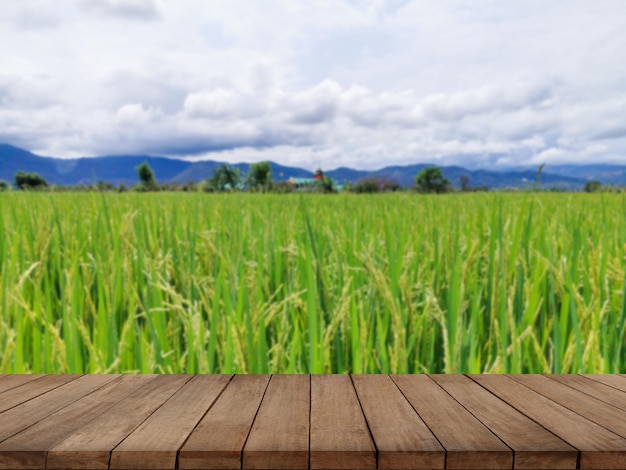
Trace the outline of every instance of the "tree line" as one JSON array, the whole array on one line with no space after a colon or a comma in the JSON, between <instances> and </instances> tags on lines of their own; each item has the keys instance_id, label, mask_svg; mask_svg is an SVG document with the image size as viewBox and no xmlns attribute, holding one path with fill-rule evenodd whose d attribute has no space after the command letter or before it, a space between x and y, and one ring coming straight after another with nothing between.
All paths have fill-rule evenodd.
<instances>
[{"instance_id":1,"label":"tree line","mask_svg":"<svg viewBox=\"0 0 626 470\"><path fill-rule=\"evenodd\" d=\"M200 183L190 181L181 184L177 182L159 183L153 170L147 162L143 162L136 169L139 182L131 187L121 184L117 186L104 181L98 181L91 186L54 187L54 190L116 191L121 192L129 191L144 192L162 191L205 192L233 192L240 191L286 193L297 190L289 181L274 181L269 161L251 164L245 177L238 168L223 164L214 169L211 177ZM413 190L421 193L438 194L451 192L455 190L450 180L446 179L438 166L430 166L421 170L415 177ZM404 189L395 181L382 177L368 177L357 182L344 185L342 189L347 192L360 193L372 193L400 191ZM52 186L38 174L19 171L14 175L13 187L19 190L52 190ZM312 182L298 188L301 191L327 193L337 192L337 187L334 181L318 169ZM469 175L460 175L458 190L464 192L489 190L486 186L471 187ZM583 192L611 191L612 187L604 187L596 180L585 183ZM542 166L540 167L535 184L531 189L538 190L540 182ZM6 191L12 186L8 183L0 180L0 191Z\"/></svg>"},{"instance_id":2,"label":"tree line","mask_svg":"<svg viewBox=\"0 0 626 470\"><path fill-rule=\"evenodd\" d=\"M245 177L238 168L223 164L213 170L212 176L201 183L190 181L182 184L177 182L163 183L158 182L154 171L147 162L143 162L136 169L139 182L131 187L121 184L117 186L101 180L89 186L54 187L55 190L81 190L153 192L151 191L224 192L244 191L285 193L294 191L293 185L288 181L274 181L269 162L252 163ZM439 167L431 166L423 169L415 178L415 190L424 193L444 193L453 191L452 183L444 177ZM344 185L343 189L348 192L361 193L394 192L404 189L393 180L382 177L369 177L354 183ZM15 174L13 187L19 190L51 190L52 186L39 174L20 171ZM325 175L318 169L313 180L299 189L311 192L333 193L338 191L334 181ZM468 177L461 177L461 191L470 190ZM9 183L0 180L0 191L9 189Z\"/></svg>"},{"instance_id":3,"label":"tree line","mask_svg":"<svg viewBox=\"0 0 626 470\"><path fill-rule=\"evenodd\" d=\"M101 180L89 186L54 187L55 190L91 190L124 192L130 190L138 192L167 191L185 191L226 192L243 191L284 193L296 190L289 181L274 181L269 161L251 164L248 173L244 176L238 168L223 164L213 170L212 176L201 183L191 181L181 184L176 182L164 183L158 182L154 171L147 162L143 162L136 169L139 182L131 187L121 184L117 186ZM415 178L415 190L424 193L443 193L452 191L452 183L443 176L440 167L426 167ZM343 188L347 192L362 193L391 192L404 189L393 180L382 177L369 177L352 184L346 184ZM15 174L13 187L19 190L51 190L52 186L39 174L20 171ZM337 192L337 185L318 168L312 181L297 188L304 191L328 193ZM0 180L0 191L9 189L9 183Z\"/></svg>"},{"instance_id":4,"label":"tree line","mask_svg":"<svg viewBox=\"0 0 626 470\"><path fill-rule=\"evenodd\" d=\"M100 190L125 192L130 190L140 192L176 190L183 191L197 191L201 189L208 191L215 191L238 190L246 188L253 188L259 190L270 188L272 181L269 161L251 165L250 170L245 180L241 177L240 170L224 164L214 170L212 177L199 184L191 180L182 184L176 182L168 183L159 183L153 170L147 162L143 162L136 169L139 182L131 187L121 184L115 186L111 183L100 180L89 186L82 185L63 187L56 186L56 190L68 189L77 190L90 190L95 189ZM13 187L18 190L32 190L41 191L50 190L53 186L37 173L27 173L19 170L14 176ZM8 190L11 186L8 182L0 180L0 191Z\"/></svg>"}]
</instances>

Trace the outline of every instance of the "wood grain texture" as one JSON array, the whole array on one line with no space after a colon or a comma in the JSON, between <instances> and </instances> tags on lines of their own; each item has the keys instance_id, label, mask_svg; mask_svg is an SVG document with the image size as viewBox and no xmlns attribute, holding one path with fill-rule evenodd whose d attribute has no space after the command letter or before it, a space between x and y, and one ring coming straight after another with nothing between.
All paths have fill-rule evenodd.
<instances>
[{"instance_id":1,"label":"wood grain texture","mask_svg":"<svg viewBox=\"0 0 626 470\"><path fill-rule=\"evenodd\" d=\"M445 451L437 439L411 406L388 375L352 375L353 382L369 428L373 437L377 452L378 468L385 469L431 469L444 468L445 458Z\"/></svg>"},{"instance_id":2,"label":"wood grain texture","mask_svg":"<svg viewBox=\"0 0 626 470\"><path fill-rule=\"evenodd\" d=\"M622 375L591 374L584 374L583 376L592 380L605 384L622 391L626 392L626 378Z\"/></svg>"},{"instance_id":3,"label":"wood grain texture","mask_svg":"<svg viewBox=\"0 0 626 470\"><path fill-rule=\"evenodd\" d=\"M353 385L349 375L312 375L311 380L311 420L310 443L310 469L376 469L376 452Z\"/></svg>"},{"instance_id":4,"label":"wood grain texture","mask_svg":"<svg viewBox=\"0 0 626 470\"><path fill-rule=\"evenodd\" d=\"M623 469L626 461L626 440L616 434L543 396L509 377L505 376L469 375L472 379L530 418L537 422L580 451L580 469Z\"/></svg>"},{"instance_id":5,"label":"wood grain texture","mask_svg":"<svg viewBox=\"0 0 626 470\"><path fill-rule=\"evenodd\" d=\"M41 378L46 376L43 374L38 374L28 375L24 374L20 375L5 375L3 374L0 378L0 394L4 392L14 388L25 384ZM0 397L1 400L1 394Z\"/></svg>"},{"instance_id":6,"label":"wood grain texture","mask_svg":"<svg viewBox=\"0 0 626 470\"><path fill-rule=\"evenodd\" d=\"M511 449L429 377L425 375L392 375L391 377L413 407L446 450L446 468L455 469L511 469L513 464L513 455Z\"/></svg>"},{"instance_id":7,"label":"wood grain texture","mask_svg":"<svg viewBox=\"0 0 626 470\"><path fill-rule=\"evenodd\" d=\"M28 401L14 407L0 414L0 440L5 440L53 413L101 387L115 378L115 376L83 376L63 386L57 387Z\"/></svg>"},{"instance_id":8,"label":"wood grain texture","mask_svg":"<svg viewBox=\"0 0 626 470\"><path fill-rule=\"evenodd\" d=\"M46 452L78 429L104 412L155 376L146 376L128 375L119 377L109 376L111 380L103 386L70 404L6 440L0 444L0 468L24 469L29 468L45 468L45 458ZM107 376L100 376L106 380Z\"/></svg>"},{"instance_id":9,"label":"wood grain texture","mask_svg":"<svg viewBox=\"0 0 626 470\"><path fill-rule=\"evenodd\" d=\"M231 375L203 375L194 377L180 389L121 443L112 451L109 469L173 469L176 465L177 451L183 444L197 424L212 405L231 379Z\"/></svg>"},{"instance_id":10,"label":"wood grain texture","mask_svg":"<svg viewBox=\"0 0 626 470\"><path fill-rule=\"evenodd\" d=\"M0 469L54 469L235 469L239 468L339 470L385 468L410 469L463 468L563 469L579 467L583 469L626 469L626 377L619 375L468 375L314 375L235 375L173 375L90 375L0 376Z\"/></svg>"},{"instance_id":11,"label":"wood grain texture","mask_svg":"<svg viewBox=\"0 0 626 470\"><path fill-rule=\"evenodd\" d=\"M546 376L551 379L557 381L566 385L612 405L626 411L626 392L612 387L580 375L552 375Z\"/></svg>"},{"instance_id":12,"label":"wood grain texture","mask_svg":"<svg viewBox=\"0 0 626 470\"><path fill-rule=\"evenodd\" d=\"M309 449L310 382L310 376L298 375L273 375L271 379L255 420L243 452L243 468L266 469L308 469Z\"/></svg>"},{"instance_id":13,"label":"wood grain texture","mask_svg":"<svg viewBox=\"0 0 626 470\"><path fill-rule=\"evenodd\" d=\"M192 376L180 375L161 375L152 380L119 403L69 436L49 451L47 455L47 469L108 469L111 451L147 418L189 380Z\"/></svg>"},{"instance_id":14,"label":"wood grain texture","mask_svg":"<svg viewBox=\"0 0 626 470\"><path fill-rule=\"evenodd\" d=\"M179 469L241 469L243 448L268 385L270 379L270 375L236 375L213 406L193 431L179 453Z\"/></svg>"},{"instance_id":15,"label":"wood grain texture","mask_svg":"<svg viewBox=\"0 0 626 470\"><path fill-rule=\"evenodd\" d=\"M54 389L79 378L81 375L49 375L43 377L10 389L0 394L0 413L10 409L18 405L26 402L34 398L44 394Z\"/></svg>"},{"instance_id":16,"label":"wood grain texture","mask_svg":"<svg viewBox=\"0 0 626 470\"><path fill-rule=\"evenodd\" d=\"M464 375L431 375L432 379L503 441L515 452L515 469L576 469L578 451L476 383Z\"/></svg>"},{"instance_id":17,"label":"wood grain texture","mask_svg":"<svg viewBox=\"0 0 626 470\"><path fill-rule=\"evenodd\" d=\"M594 397L574 389L566 385L542 375L531 374L529 375L510 376L515 380L530 388L553 401L597 424L623 437L626 437L626 412Z\"/></svg>"}]
</instances>

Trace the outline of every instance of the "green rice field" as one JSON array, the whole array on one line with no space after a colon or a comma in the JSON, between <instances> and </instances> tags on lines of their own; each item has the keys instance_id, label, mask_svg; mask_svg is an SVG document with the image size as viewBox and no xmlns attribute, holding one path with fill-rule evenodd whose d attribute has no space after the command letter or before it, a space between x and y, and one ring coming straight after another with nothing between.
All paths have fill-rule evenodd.
<instances>
[{"instance_id":1,"label":"green rice field","mask_svg":"<svg viewBox=\"0 0 626 470\"><path fill-rule=\"evenodd\" d=\"M410 193L385 195L141 194L45 194L11 192L0 195L0 373L423 373L530 373L626 373L626 199L620 194L560 194L552 193L415 195Z\"/></svg>"}]
</instances>

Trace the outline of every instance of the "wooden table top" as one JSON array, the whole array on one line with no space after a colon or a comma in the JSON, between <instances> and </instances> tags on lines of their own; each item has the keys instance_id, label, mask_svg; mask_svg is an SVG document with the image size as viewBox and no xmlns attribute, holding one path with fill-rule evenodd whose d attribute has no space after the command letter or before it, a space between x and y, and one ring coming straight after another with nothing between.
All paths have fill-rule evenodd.
<instances>
[{"instance_id":1,"label":"wooden table top","mask_svg":"<svg viewBox=\"0 0 626 470\"><path fill-rule=\"evenodd\" d=\"M0 375L0 469L339 469L577 469L626 469L626 375L611 375L177 375Z\"/></svg>"}]
</instances>

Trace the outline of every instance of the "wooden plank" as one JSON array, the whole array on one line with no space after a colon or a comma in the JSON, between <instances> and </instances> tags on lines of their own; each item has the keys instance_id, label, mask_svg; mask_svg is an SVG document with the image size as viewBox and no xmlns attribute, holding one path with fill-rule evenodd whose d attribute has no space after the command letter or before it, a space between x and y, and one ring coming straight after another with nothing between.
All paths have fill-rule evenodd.
<instances>
[{"instance_id":1,"label":"wooden plank","mask_svg":"<svg viewBox=\"0 0 626 470\"><path fill-rule=\"evenodd\" d=\"M443 469L445 464L445 450L399 390L388 375L352 375L352 379L369 428L371 432L377 451L378 468L385 469Z\"/></svg>"},{"instance_id":2,"label":"wooden plank","mask_svg":"<svg viewBox=\"0 0 626 470\"><path fill-rule=\"evenodd\" d=\"M570 375L565 374L561 375L548 375L549 378L557 381L612 405L626 411L626 392L622 391L580 375Z\"/></svg>"},{"instance_id":3,"label":"wooden plank","mask_svg":"<svg viewBox=\"0 0 626 470\"><path fill-rule=\"evenodd\" d=\"M155 412L112 451L109 469L174 469L176 465L177 450L181 447L192 431L231 380L232 375L203 375L194 377L179 390L162 406Z\"/></svg>"},{"instance_id":4,"label":"wooden plank","mask_svg":"<svg viewBox=\"0 0 626 470\"><path fill-rule=\"evenodd\" d=\"M626 378L619 375L442 376L272 376L236 376L229 382L227 376L30 376L0 376L0 447L0 469L51 468L178 468L183 469L248 468L444 468L447 447L447 468L497 468L492 457L502 450L485 450L484 440L490 435L509 456L514 448L514 468L575 468L577 453L581 469L626 469Z\"/></svg>"},{"instance_id":5,"label":"wooden plank","mask_svg":"<svg viewBox=\"0 0 626 470\"><path fill-rule=\"evenodd\" d=\"M39 395L0 414L0 441L7 439L39 421L99 388L116 377L110 376L83 376L74 380L67 378L68 382L62 386L53 389L44 394Z\"/></svg>"},{"instance_id":6,"label":"wooden plank","mask_svg":"<svg viewBox=\"0 0 626 470\"><path fill-rule=\"evenodd\" d=\"M45 460L46 452L69 435L105 411L126 396L156 376L148 376L128 375L123 377L109 376L112 380L100 388L40 421L1 443L0 444L0 468L26 469L45 468Z\"/></svg>"},{"instance_id":7,"label":"wooden plank","mask_svg":"<svg viewBox=\"0 0 626 470\"><path fill-rule=\"evenodd\" d=\"M513 452L502 441L439 386L429 377L425 375L392 375L391 377L413 407L446 450L446 468L455 469L511 469L513 465Z\"/></svg>"},{"instance_id":8,"label":"wooden plank","mask_svg":"<svg viewBox=\"0 0 626 470\"><path fill-rule=\"evenodd\" d=\"M583 377L599 382L617 389L626 392L626 378L620 375L593 374L584 374Z\"/></svg>"},{"instance_id":9,"label":"wooden plank","mask_svg":"<svg viewBox=\"0 0 626 470\"><path fill-rule=\"evenodd\" d=\"M108 469L111 451L138 426L189 380L193 376L185 375L160 375L111 408L106 412L79 429L50 450L47 455L46 469Z\"/></svg>"},{"instance_id":10,"label":"wooden plank","mask_svg":"<svg viewBox=\"0 0 626 470\"><path fill-rule=\"evenodd\" d=\"M311 380L311 420L310 443L310 469L376 469L376 452L352 382L348 375L312 375Z\"/></svg>"},{"instance_id":11,"label":"wooden plank","mask_svg":"<svg viewBox=\"0 0 626 470\"><path fill-rule=\"evenodd\" d=\"M81 375L48 375L38 379L25 383L19 386L6 391L0 395L0 413L19 405L74 380L78 379Z\"/></svg>"},{"instance_id":12,"label":"wooden plank","mask_svg":"<svg viewBox=\"0 0 626 470\"><path fill-rule=\"evenodd\" d=\"M623 469L626 458L626 440L614 433L594 423L532 390L507 376L489 375L471 375L469 377L521 412L561 438L580 451L580 469Z\"/></svg>"},{"instance_id":13,"label":"wooden plank","mask_svg":"<svg viewBox=\"0 0 626 470\"><path fill-rule=\"evenodd\" d=\"M244 446L270 380L270 375L236 375L228 385L225 390L191 434L179 453L179 468L184 470L189 469L239 469L242 465L242 455Z\"/></svg>"},{"instance_id":14,"label":"wooden plank","mask_svg":"<svg viewBox=\"0 0 626 470\"><path fill-rule=\"evenodd\" d=\"M607 429L621 436L626 438L626 411L622 410L584 393L542 375L534 374L522 375L511 376L513 379L570 410Z\"/></svg>"},{"instance_id":15,"label":"wooden plank","mask_svg":"<svg viewBox=\"0 0 626 470\"><path fill-rule=\"evenodd\" d=\"M310 376L300 375L273 375L271 379L246 443L243 452L243 468L266 469L308 469L309 456Z\"/></svg>"},{"instance_id":16,"label":"wooden plank","mask_svg":"<svg viewBox=\"0 0 626 470\"><path fill-rule=\"evenodd\" d=\"M514 451L514 469L576 469L578 451L494 395L464 375L430 375L433 380L494 433Z\"/></svg>"},{"instance_id":17,"label":"wooden plank","mask_svg":"<svg viewBox=\"0 0 626 470\"><path fill-rule=\"evenodd\" d=\"M3 375L0 379L0 394L6 391L33 381L41 378L46 376L43 374L21 374L19 375ZM0 400L2 400L2 395L0 395Z\"/></svg>"}]
</instances>

